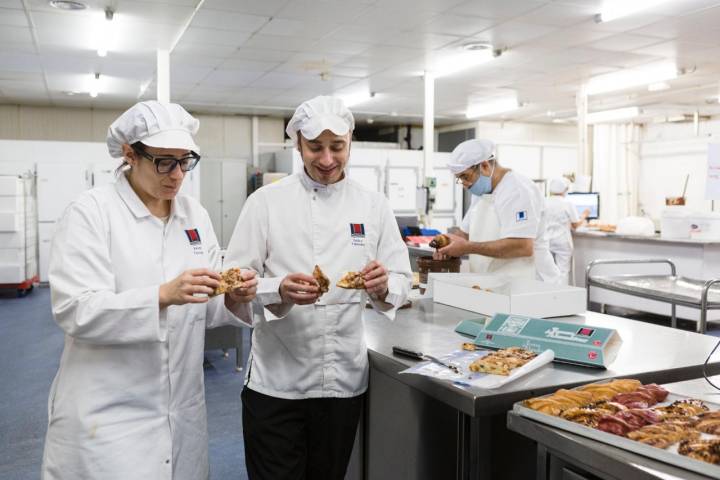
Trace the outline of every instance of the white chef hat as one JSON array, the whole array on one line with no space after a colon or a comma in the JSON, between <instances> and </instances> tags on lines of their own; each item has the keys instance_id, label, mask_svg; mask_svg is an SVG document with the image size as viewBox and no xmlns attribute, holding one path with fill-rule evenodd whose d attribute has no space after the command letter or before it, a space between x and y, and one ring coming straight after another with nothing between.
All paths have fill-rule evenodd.
<instances>
[{"instance_id":1,"label":"white chef hat","mask_svg":"<svg viewBox=\"0 0 720 480\"><path fill-rule=\"evenodd\" d=\"M548 189L551 194L560 194L565 193L569 187L569 182L565 178L557 177L551 179L548 185Z\"/></svg>"},{"instance_id":2,"label":"white chef hat","mask_svg":"<svg viewBox=\"0 0 720 480\"><path fill-rule=\"evenodd\" d=\"M122 145L139 142L152 147L182 149L189 150L199 153L199 149L193 139L193 135L197 133L199 126L199 121L188 113L182 106L172 103L165 103L152 100L138 103L126 111L109 126L106 141L110 155L114 158L123 157Z\"/></svg>"},{"instance_id":3,"label":"white chef hat","mask_svg":"<svg viewBox=\"0 0 720 480\"><path fill-rule=\"evenodd\" d=\"M310 100L303 102L297 109L287 125L286 132L290 138L297 143L297 134L299 130L306 139L315 139L325 130L329 130L338 135L344 135L353 130L355 125L353 115L340 98L329 96L318 96Z\"/></svg>"},{"instance_id":4,"label":"white chef hat","mask_svg":"<svg viewBox=\"0 0 720 480\"><path fill-rule=\"evenodd\" d=\"M483 139L473 139L461 143L452 152L451 157L447 164L452 173L458 174L469 168L486 160L494 159L495 155L495 145L492 141Z\"/></svg>"}]
</instances>

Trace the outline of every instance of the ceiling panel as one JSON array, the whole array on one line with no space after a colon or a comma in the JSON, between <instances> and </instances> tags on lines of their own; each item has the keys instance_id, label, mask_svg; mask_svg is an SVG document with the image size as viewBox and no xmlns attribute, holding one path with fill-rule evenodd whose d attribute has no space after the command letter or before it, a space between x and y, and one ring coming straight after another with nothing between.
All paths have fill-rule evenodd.
<instances>
[{"instance_id":1,"label":"ceiling panel","mask_svg":"<svg viewBox=\"0 0 720 480\"><path fill-rule=\"evenodd\" d=\"M247 32L224 30L204 28L194 27L189 27L183 36L183 41L189 43L199 43L215 45L229 46L237 48L240 46L250 37L251 33Z\"/></svg>"},{"instance_id":2,"label":"ceiling panel","mask_svg":"<svg viewBox=\"0 0 720 480\"><path fill-rule=\"evenodd\" d=\"M291 0L244 0L240 1L236 0L205 0L203 7L215 10L224 10L240 12L248 14L263 16L275 16L281 8ZM198 0L185 0L190 2L195 5ZM168 0L159 0L163 2Z\"/></svg>"},{"instance_id":3,"label":"ceiling panel","mask_svg":"<svg viewBox=\"0 0 720 480\"><path fill-rule=\"evenodd\" d=\"M514 21L509 21L478 34L474 38L485 41L489 41L499 48L512 47L549 34L557 30L556 27L525 23Z\"/></svg>"},{"instance_id":4,"label":"ceiling panel","mask_svg":"<svg viewBox=\"0 0 720 480\"><path fill-rule=\"evenodd\" d=\"M246 32L254 32L260 29L269 20L269 16L261 16L221 10L214 10L202 8L195 16L192 22L192 26L214 29L219 29Z\"/></svg>"},{"instance_id":5,"label":"ceiling panel","mask_svg":"<svg viewBox=\"0 0 720 480\"><path fill-rule=\"evenodd\" d=\"M474 15L486 18L496 18L505 19L519 16L527 13L539 8L548 2L537 0L533 1L523 0L505 0L501 1L485 0L469 0L450 10L451 13L463 15Z\"/></svg>"},{"instance_id":6,"label":"ceiling panel","mask_svg":"<svg viewBox=\"0 0 720 480\"><path fill-rule=\"evenodd\" d=\"M461 36L471 36L479 33L491 27L498 22L497 20L487 19L474 16L465 16L450 14L435 15L426 25L417 28L426 32L431 33Z\"/></svg>"},{"instance_id":7,"label":"ceiling panel","mask_svg":"<svg viewBox=\"0 0 720 480\"><path fill-rule=\"evenodd\" d=\"M662 43L663 39L655 37L637 35L633 34L620 33L606 37L598 41L587 44L588 47L602 50L621 51L635 50L640 48L649 46L655 44Z\"/></svg>"}]
</instances>

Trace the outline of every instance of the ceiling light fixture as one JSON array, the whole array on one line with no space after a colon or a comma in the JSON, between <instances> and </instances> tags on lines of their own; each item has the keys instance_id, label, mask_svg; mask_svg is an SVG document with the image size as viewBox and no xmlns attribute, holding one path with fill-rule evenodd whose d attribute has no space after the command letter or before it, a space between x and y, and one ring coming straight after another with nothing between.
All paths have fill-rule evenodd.
<instances>
[{"instance_id":1,"label":"ceiling light fixture","mask_svg":"<svg viewBox=\"0 0 720 480\"><path fill-rule=\"evenodd\" d=\"M623 17L631 15L636 13L659 5L667 2L670 0L605 0L603 3L601 14L596 15L595 20L597 23L608 22Z\"/></svg>"},{"instance_id":2,"label":"ceiling light fixture","mask_svg":"<svg viewBox=\"0 0 720 480\"><path fill-rule=\"evenodd\" d=\"M518 109L521 106L516 97L509 97L489 101L487 102L476 103L469 106L466 111L466 117L469 119L478 118L511 111Z\"/></svg>"},{"instance_id":3,"label":"ceiling light fixture","mask_svg":"<svg viewBox=\"0 0 720 480\"><path fill-rule=\"evenodd\" d=\"M99 26L98 38L98 45L97 53L99 57L106 57L109 49L114 40L114 27L112 21L113 21L115 12L111 7L107 7L104 11L104 16L105 20L101 26Z\"/></svg>"},{"instance_id":4,"label":"ceiling light fixture","mask_svg":"<svg viewBox=\"0 0 720 480\"><path fill-rule=\"evenodd\" d=\"M58 9L72 11L83 10L87 8L87 5L81 2L72 0L49 0L49 5L53 7Z\"/></svg>"},{"instance_id":5,"label":"ceiling light fixture","mask_svg":"<svg viewBox=\"0 0 720 480\"><path fill-rule=\"evenodd\" d=\"M648 85L648 91L652 92L663 91L670 89L672 87L666 82L658 82Z\"/></svg>"},{"instance_id":6,"label":"ceiling light fixture","mask_svg":"<svg viewBox=\"0 0 720 480\"><path fill-rule=\"evenodd\" d=\"M95 98L98 96L99 91L100 77L100 73L95 73L93 78L91 81L91 85L89 91L89 93L90 97Z\"/></svg>"},{"instance_id":7,"label":"ceiling light fixture","mask_svg":"<svg viewBox=\"0 0 720 480\"><path fill-rule=\"evenodd\" d=\"M678 74L677 66L673 63L664 63L642 68L623 70L616 72L600 75L589 79L586 90L588 95L593 95L626 89L665 81L677 78Z\"/></svg>"},{"instance_id":8,"label":"ceiling light fixture","mask_svg":"<svg viewBox=\"0 0 720 480\"><path fill-rule=\"evenodd\" d=\"M502 52L494 50L492 45L477 43L463 45L461 52L444 57L435 62L432 68L430 69L436 78L452 75L459 72L488 62L494 58L500 56Z\"/></svg>"},{"instance_id":9,"label":"ceiling light fixture","mask_svg":"<svg viewBox=\"0 0 720 480\"><path fill-rule=\"evenodd\" d=\"M350 94L338 94L337 96L345 102L346 107L350 107L358 104L363 103L375 97L375 92L358 92Z\"/></svg>"},{"instance_id":10,"label":"ceiling light fixture","mask_svg":"<svg viewBox=\"0 0 720 480\"><path fill-rule=\"evenodd\" d=\"M617 109L595 112L587 114L586 121L591 124L600 123L607 123L619 120L624 120L631 119L640 115L642 111L639 107L635 106L636 107L629 107Z\"/></svg>"}]
</instances>

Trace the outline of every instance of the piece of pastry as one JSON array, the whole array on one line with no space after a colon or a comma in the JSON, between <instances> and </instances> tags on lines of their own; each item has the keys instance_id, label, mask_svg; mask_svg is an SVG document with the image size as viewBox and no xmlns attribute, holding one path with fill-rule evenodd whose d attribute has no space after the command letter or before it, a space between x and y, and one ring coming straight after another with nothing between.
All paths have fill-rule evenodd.
<instances>
[{"instance_id":1,"label":"piece of pastry","mask_svg":"<svg viewBox=\"0 0 720 480\"><path fill-rule=\"evenodd\" d=\"M678 453L689 457L709 463L720 465L720 439L706 440L701 440L682 440L678 448Z\"/></svg>"},{"instance_id":2,"label":"piece of pastry","mask_svg":"<svg viewBox=\"0 0 720 480\"><path fill-rule=\"evenodd\" d=\"M348 289L365 289L364 279L361 272L346 272L342 277L337 283L336 286L341 288Z\"/></svg>"},{"instance_id":3,"label":"piece of pastry","mask_svg":"<svg viewBox=\"0 0 720 480\"><path fill-rule=\"evenodd\" d=\"M643 427L638 430L628 433L627 438L659 448L664 449L675 443L684 440L697 440L700 436L700 432L675 424L660 423L648 425Z\"/></svg>"},{"instance_id":4,"label":"piece of pastry","mask_svg":"<svg viewBox=\"0 0 720 480\"><path fill-rule=\"evenodd\" d=\"M475 351L478 349L476 345L474 343L470 343L466 342L462 344L462 349L468 351Z\"/></svg>"},{"instance_id":5,"label":"piece of pastry","mask_svg":"<svg viewBox=\"0 0 720 480\"><path fill-rule=\"evenodd\" d=\"M443 234L439 234L434 237L429 244L431 248L439 249L449 245L450 241L449 237Z\"/></svg>"},{"instance_id":6,"label":"piece of pastry","mask_svg":"<svg viewBox=\"0 0 720 480\"><path fill-rule=\"evenodd\" d=\"M244 285L241 276L241 269L236 267L225 270L225 271L221 273L221 279L220 284L213 292L210 296L213 297L241 287Z\"/></svg>"},{"instance_id":7,"label":"piece of pastry","mask_svg":"<svg viewBox=\"0 0 720 480\"><path fill-rule=\"evenodd\" d=\"M513 347L492 352L483 357L472 362L469 367L470 371L506 376L510 375L512 370L524 365L538 355L533 352L516 347Z\"/></svg>"},{"instance_id":8,"label":"piece of pastry","mask_svg":"<svg viewBox=\"0 0 720 480\"><path fill-rule=\"evenodd\" d=\"M320 295L329 291L330 280L322 271L318 265L315 265L313 272L313 276L317 282L319 286L320 290Z\"/></svg>"}]
</instances>

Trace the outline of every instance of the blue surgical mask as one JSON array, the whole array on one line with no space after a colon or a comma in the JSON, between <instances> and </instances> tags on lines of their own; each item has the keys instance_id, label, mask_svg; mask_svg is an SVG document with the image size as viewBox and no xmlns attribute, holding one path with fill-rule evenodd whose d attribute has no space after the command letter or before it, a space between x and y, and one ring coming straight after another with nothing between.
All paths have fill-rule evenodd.
<instances>
[{"instance_id":1,"label":"blue surgical mask","mask_svg":"<svg viewBox=\"0 0 720 480\"><path fill-rule=\"evenodd\" d=\"M468 189L470 193L477 196L481 196L492 192L492 184L491 179L494 172L495 165L493 162L493 168L490 176L485 176L480 173L479 177L473 185Z\"/></svg>"}]
</instances>

